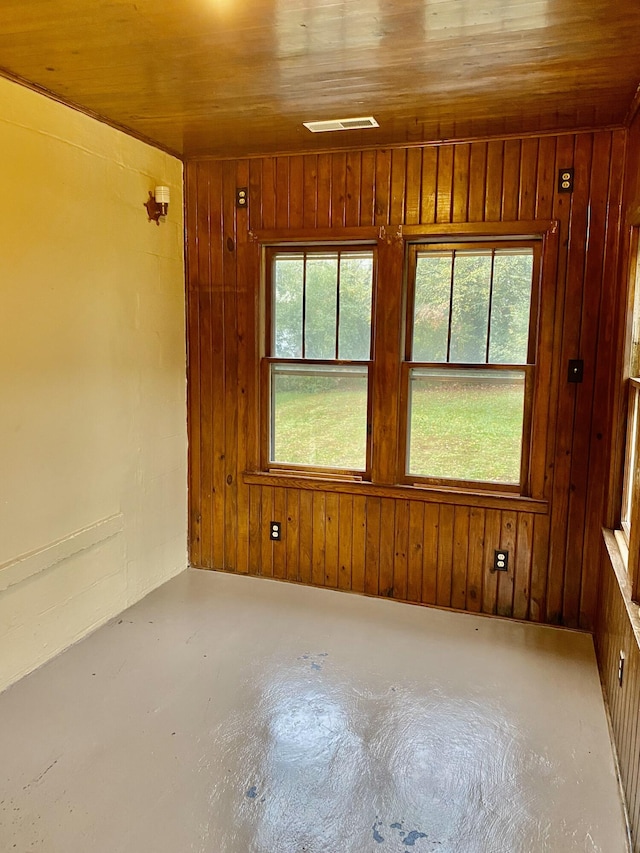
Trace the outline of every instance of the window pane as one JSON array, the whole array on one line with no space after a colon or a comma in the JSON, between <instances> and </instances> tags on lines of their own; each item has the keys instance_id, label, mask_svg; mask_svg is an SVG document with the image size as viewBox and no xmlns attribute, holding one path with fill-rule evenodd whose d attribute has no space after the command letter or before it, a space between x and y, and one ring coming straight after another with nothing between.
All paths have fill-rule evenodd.
<instances>
[{"instance_id":1,"label":"window pane","mask_svg":"<svg viewBox=\"0 0 640 853\"><path fill-rule=\"evenodd\" d=\"M635 470L637 451L636 444L637 424L639 404L639 395L636 388L630 386L627 426L627 432L624 469L622 513L621 521L624 529L629 533L631 520L633 475Z\"/></svg>"},{"instance_id":2,"label":"window pane","mask_svg":"<svg viewBox=\"0 0 640 853\"><path fill-rule=\"evenodd\" d=\"M495 252L489 357L490 363L517 364L525 364L527 360L531 295L533 268L533 253L531 249L499 250Z\"/></svg>"},{"instance_id":3,"label":"window pane","mask_svg":"<svg viewBox=\"0 0 640 853\"><path fill-rule=\"evenodd\" d=\"M520 480L521 448L523 424L525 380L525 371L443 369L412 369L410 373L410 429L408 471L415 476L475 481L518 484Z\"/></svg>"},{"instance_id":4,"label":"window pane","mask_svg":"<svg viewBox=\"0 0 640 853\"><path fill-rule=\"evenodd\" d=\"M629 368L629 376L638 376L640 373L640 246L639 248L635 265L634 280L634 291L633 322L632 326Z\"/></svg>"},{"instance_id":5,"label":"window pane","mask_svg":"<svg viewBox=\"0 0 640 853\"><path fill-rule=\"evenodd\" d=\"M450 302L452 260L453 256L452 252L433 253L417 255L416 264L412 357L414 361L433 362L447 361L447 348Z\"/></svg>"},{"instance_id":6,"label":"window pane","mask_svg":"<svg viewBox=\"0 0 640 853\"><path fill-rule=\"evenodd\" d=\"M274 321L273 352L276 357L289 358L302 358L303 300L304 259L303 255L284 255L274 257Z\"/></svg>"},{"instance_id":7,"label":"window pane","mask_svg":"<svg viewBox=\"0 0 640 853\"><path fill-rule=\"evenodd\" d=\"M371 321L373 270L373 252L343 254L340 261L339 338L338 358L348 360L369 360L371 351Z\"/></svg>"},{"instance_id":8,"label":"window pane","mask_svg":"<svg viewBox=\"0 0 640 853\"><path fill-rule=\"evenodd\" d=\"M368 368L352 366L283 365L273 364L271 373L272 409L271 461L279 463L359 470L366 470L367 408L367 390Z\"/></svg>"},{"instance_id":9,"label":"window pane","mask_svg":"<svg viewBox=\"0 0 640 853\"><path fill-rule=\"evenodd\" d=\"M492 252L456 252L454 263L454 281L451 325L450 362L465 363L486 363L486 346L488 331L489 303L491 282Z\"/></svg>"},{"instance_id":10,"label":"window pane","mask_svg":"<svg viewBox=\"0 0 640 853\"><path fill-rule=\"evenodd\" d=\"M336 357L337 299L337 278L338 262L337 253L324 256L316 255L307 257L306 286L305 347L305 357L312 359L332 359Z\"/></svg>"}]
</instances>

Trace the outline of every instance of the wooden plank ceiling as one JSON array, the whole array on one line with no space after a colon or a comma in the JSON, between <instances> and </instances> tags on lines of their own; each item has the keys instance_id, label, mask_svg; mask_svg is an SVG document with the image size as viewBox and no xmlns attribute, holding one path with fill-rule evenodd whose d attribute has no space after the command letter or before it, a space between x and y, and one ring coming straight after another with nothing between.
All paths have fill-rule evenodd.
<instances>
[{"instance_id":1,"label":"wooden plank ceiling","mask_svg":"<svg viewBox=\"0 0 640 853\"><path fill-rule=\"evenodd\" d=\"M185 157L297 151L426 141L621 124L640 81L640 4L635 0L444 0L118 0L4 0L0 5L0 68ZM302 121L370 115L379 119L380 129L313 135L301 125Z\"/></svg>"}]
</instances>

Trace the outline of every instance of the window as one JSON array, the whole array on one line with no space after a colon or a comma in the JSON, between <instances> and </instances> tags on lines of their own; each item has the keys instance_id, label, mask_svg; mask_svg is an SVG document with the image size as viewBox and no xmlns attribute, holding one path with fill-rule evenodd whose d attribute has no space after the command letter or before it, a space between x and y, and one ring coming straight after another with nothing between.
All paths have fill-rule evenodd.
<instances>
[{"instance_id":1,"label":"window","mask_svg":"<svg viewBox=\"0 0 640 853\"><path fill-rule=\"evenodd\" d=\"M632 512L634 504L637 499L634 494L633 481L633 476L637 466L638 433L639 419L640 378L636 377L629 377L627 424L623 484L623 492L621 516L621 527L628 545L631 531Z\"/></svg>"},{"instance_id":2,"label":"window","mask_svg":"<svg viewBox=\"0 0 640 853\"><path fill-rule=\"evenodd\" d=\"M409 248L407 310L403 375L405 427L404 481L457 485L495 487L526 493L536 347L537 286L540 258L540 241L504 241L495 243L417 244Z\"/></svg>"},{"instance_id":3,"label":"window","mask_svg":"<svg viewBox=\"0 0 640 853\"><path fill-rule=\"evenodd\" d=\"M615 532L623 559L626 563L631 589L631 599L637 603L640 599L640 225L631 228L627 328L624 364L624 379L627 383L625 436L621 507L620 514L620 529Z\"/></svg>"},{"instance_id":4,"label":"window","mask_svg":"<svg viewBox=\"0 0 640 853\"><path fill-rule=\"evenodd\" d=\"M631 254L632 259L630 281L630 326L628 333L626 360L626 373L628 377L627 416L621 519L621 527L626 545L629 552L628 568L633 580L638 573L638 547L640 543L640 532L636 529L640 523L639 465L640 419L640 289L638 285L640 278L640 254L638 250L638 228L634 228L632 233ZM633 598L637 597L637 589Z\"/></svg>"},{"instance_id":5,"label":"window","mask_svg":"<svg viewBox=\"0 0 640 853\"><path fill-rule=\"evenodd\" d=\"M263 267L263 328L259 391L261 411L260 444L261 470L274 475L316 476L367 483L378 491L400 487L478 491L543 500L546 481L544 446L532 451L532 443L546 440L546 432L534 415L534 403L546 389L538 387L551 372L551 347L538 346L539 305L553 299L553 280L543 275L544 257L554 258L556 223L523 223L495 223L496 233L486 237L486 223L449 226L446 236L434 226L368 227L331 231L264 232L261 236Z\"/></svg>"},{"instance_id":6,"label":"window","mask_svg":"<svg viewBox=\"0 0 640 853\"><path fill-rule=\"evenodd\" d=\"M369 376L372 354L372 316L375 248L359 246L324 247L313 248L272 248L267 250L267 331L266 356L263 362L263 384L268 389L267 438L268 454L267 467L304 467L311 470L348 472L365 476L370 469L369 426Z\"/></svg>"}]
</instances>

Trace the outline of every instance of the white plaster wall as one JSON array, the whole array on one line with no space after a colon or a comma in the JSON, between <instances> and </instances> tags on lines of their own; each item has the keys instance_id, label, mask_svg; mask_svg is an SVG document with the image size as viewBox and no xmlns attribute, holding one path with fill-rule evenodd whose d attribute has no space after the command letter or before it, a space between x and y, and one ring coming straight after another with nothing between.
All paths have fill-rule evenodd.
<instances>
[{"instance_id":1,"label":"white plaster wall","mask_svg":"<svg viewBox=\"0 0 640 853\"><path fill-rule=\"evenodd\" d=\"M0 155L2 159L0 203L0 690L133 603L186 566L186 416L182 183L182 163L170 156L12 82L0 78ZM166 223L149 224L143 204L155 183L170 185L173 199Z\"/></svg>"}]
</instances>

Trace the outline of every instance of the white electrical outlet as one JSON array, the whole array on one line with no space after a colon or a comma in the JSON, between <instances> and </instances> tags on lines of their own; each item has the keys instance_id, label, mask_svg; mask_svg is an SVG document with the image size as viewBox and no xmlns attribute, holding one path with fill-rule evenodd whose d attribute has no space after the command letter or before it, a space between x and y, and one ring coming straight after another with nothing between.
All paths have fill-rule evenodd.
<instances>
[{"instance_id":1,"label":"white electrical outlet","mask_svg":"<svg viewBox=\"0 0 640 853\"><path fill-rule=\"evenodd\" d=\"M270 524L270 539L273 541L281 541L281 523L273 521Z\"/></svg>"}]
</instances>

